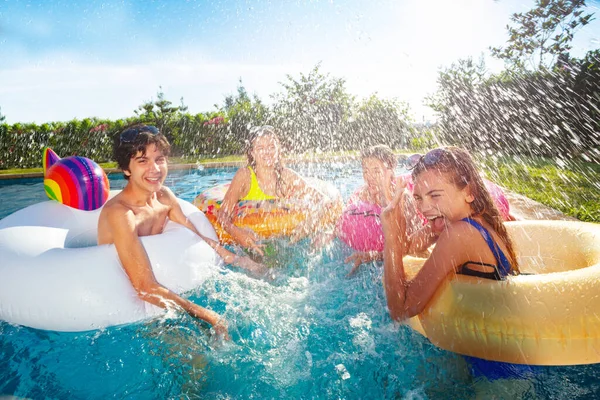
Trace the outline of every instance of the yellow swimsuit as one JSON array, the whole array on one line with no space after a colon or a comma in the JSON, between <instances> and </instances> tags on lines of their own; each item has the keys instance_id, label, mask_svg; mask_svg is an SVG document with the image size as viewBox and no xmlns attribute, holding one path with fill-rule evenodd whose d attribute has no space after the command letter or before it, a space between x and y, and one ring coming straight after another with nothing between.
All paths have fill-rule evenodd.
<instances>
[{"instance_id":1,"label":"yellow swimsuit","mask_svg":"<svg viewBox=\"0 0 600 400\"><path fill-rule=\"evenodd\" d=\"M250 189L247 195L241 199L242 201L251 200L255 201L268 200L277 199L277 197L268 195L263 192L259 185L256 175L251 166L247 166L250 171L251 177Z\"/></svg>"}]
</instances>

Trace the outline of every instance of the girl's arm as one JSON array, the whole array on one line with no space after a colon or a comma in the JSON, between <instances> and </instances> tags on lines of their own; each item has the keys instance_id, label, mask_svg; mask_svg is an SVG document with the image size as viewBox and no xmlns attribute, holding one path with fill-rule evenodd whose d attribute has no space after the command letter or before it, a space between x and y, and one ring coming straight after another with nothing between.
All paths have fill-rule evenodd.
<instances>
[{"instance_id":1,"label":"girl's arm","mask_svg":"<svg viewBox=\"0 0 600 400\"><path fill-rule=\"evenodd\" d=\"M250 188L250 174L248 168L240 168L236 173L225 195L220 208L217 214L217 219L222 228L231 235L235 242L242 246L250 249L263 256L262 246L258 243L260 239L256 233L249 229L240 228L234 225L233 221L235 210L240 199L247 195Z\"/></svg>"},{"instance_id":2,"label":"girl's arm","mask_svg":"<svg viewBox=\"0 0 600 400\"><path fill-rule=\"evenodd\" d=\"M404 194L399 190L396 196L382 212L381 219L384 235L384 251L383 255L384 263L384 287L389 311L393 320L400 320L405 317L406 289L407 281L403 263L403 258L407 251L406 223L403 211L403 203Z\"/></svg>"},{"instance_id":3,"label":"girl's arm","mask_svg":"<svg viewBox=\"0 0 600 400\"><path fill-rule=\"evenodd\" d=\"M449 273L456 271L457 267L466 261L468 257L464 244L471 242L467 232L462 229L447 229L441 234L431 255L414 278L409 280L406 274L402 258L408 253L408 246L404 214L401 205L404 195L400 193L400 196L396 195L394 199L382 214L382 223L384 231L384 285L389 311L392 318L398 321L415 316L423 311Z\"/></svg>"}]
</instances>

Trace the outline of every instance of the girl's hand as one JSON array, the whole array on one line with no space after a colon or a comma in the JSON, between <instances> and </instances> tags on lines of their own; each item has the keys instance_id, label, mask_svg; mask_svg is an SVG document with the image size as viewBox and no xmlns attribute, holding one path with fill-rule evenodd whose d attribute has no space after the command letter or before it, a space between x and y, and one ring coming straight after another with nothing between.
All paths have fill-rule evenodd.
<instances>
[{"instance_id":1,"label":"girl's hand","mask_svg":"<svg viewBox=\"0 0 600 400\"><path fill-rule=\"evenodd\" d=\"M408 242L406 228L406 217L404 213L406 197L408 194L405 188L397 187L395 191L394 196L388 206L383 209L380 218L386 243L390 240L395 241L399 241L403 254L406 255L409 243Z\"/></svg>"},{"instance_id":2,"label":"girl's hand","mask_svg":"<svg viewBox=\"0 0 600 400\"><path fill-rule=\"evenodd\" d=\"M405 219L404 213L403 211L406 193L406 185L400 185L395 188L393 196L390 201L387 205L382 211L381 218L383 224L388 223L394 220L400 213L402 219Z\"/></svg>"},{"instance_id":3,"label":"girl's hand","mask_svg":"<svg viewBox=\"0 0 600 400\"><path fill-rule=\"evenodd\" d=\"M353 267L346 277L352 277L358 270L362 264L369 262L374 261L378 259L376 252L355 252L344 260L345 263L354 263Z\"/></svg>"},{"instance_id":4,"label":"girl's hand","mask_svg":"<svg viewBox=\"0 0 600 400\"><path fill-rule=\"evenodd\" d=\"M310 236L314 233L315 235L318 231L317 227L319 219L323 216L323 211L314 210L300 223L296 227L292 232L290 236L290 243L293 244L306 237ZM325 204L321 210L326 210L326 205Z\"/></svg>"},{"instance_id":5,"label":"girl's hand","mask_svg":"<svg viewBox=\"0 0 600 400\"><path fill-rule=\"evenodd\" d=\"M238 244L262 256L264 255L262 248L264 245L260 243L260 239L258 235L253 231L249 229L239 229L234 238Z\"/></svg>"},{"instance_id":6,"label":"girl's hand","mask_svg":"<svg viewBox=\"0 0 600 400\"><path fill-rule=\"evenodd\" d=\"M295 228L290 236L290 244L294 244L301 240L309 235L311 231L308 225L309 225L306 221L306 220L301 223Z\"/></svg>"}]
</instances>

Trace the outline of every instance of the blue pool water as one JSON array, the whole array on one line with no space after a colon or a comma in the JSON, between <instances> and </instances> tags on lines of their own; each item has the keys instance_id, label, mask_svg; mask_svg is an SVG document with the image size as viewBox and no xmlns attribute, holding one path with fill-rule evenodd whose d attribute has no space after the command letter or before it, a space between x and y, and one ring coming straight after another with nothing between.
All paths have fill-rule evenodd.
<instances>
[{"instance_id":1,"label":"blue pool water","mask_svg":"<svg viewBox=\"0 0 600 400\"><path fill-rule=\"evenodd\" d=\"M453 398L488 397L492 394L504 398L596 398L600 393L600 366L544 367L536 375L525 379L490 382L472 378L463 357L436 348L409 328L392 323L387 314L379 264L368 266L351 279L344 277L351 267L342 261L352 252L337 239L325 250L315 251L306 243L289 247L284 239L272 243L277 249L279 266L273 283L254 279L239 271L225 269L188 295L194 301L222 313L229 322L232 341L224 344L212 341L206 326L184 315L83 333L60 333L13 326L0 321L0 394L30 398L83 399L129 398L136 399L199 398L207 399L286 398L316 399ZM179 197L191 201L202 190L231 179L235 169L211 169L171 173L166 183ZM0 218L30 204L46 200L41 179L0 182ZM330 164L323 166L298 166L304 176L315 176L334 183L345 199L362 183L359 165ZM111 176L111 189L122 188L125 182L119 175Z\"/></svg>"}]
</instances>

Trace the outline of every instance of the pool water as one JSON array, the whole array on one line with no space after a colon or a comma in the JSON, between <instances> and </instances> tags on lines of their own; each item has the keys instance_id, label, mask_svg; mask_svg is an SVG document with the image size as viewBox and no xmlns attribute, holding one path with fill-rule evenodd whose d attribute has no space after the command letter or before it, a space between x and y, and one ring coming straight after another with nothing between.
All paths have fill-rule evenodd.
<instances>
[{"instance_id":1,"label":"pool water","mask_svg":"<svg viewBox=\"0 0 600 400\"><path fill-rule=\"evenodd\" d=\"M600 394L600 366L544 367L530 378L489 382L471 377L463 357L437 348L407 327L394 324L388 316L381 280L381 264L366 265L354 278L345 278L350 266L342 262L352 251L337 239L323 250L313 250L306 241L293 246L281 238L271 243L277 254L276 276L273 282L253 279L241 271L225 268L188 295L193 301L223 314L229 323L232 342L217 342L208 333L208 327L186 315L177 314L138 323L81 333L58 333L0 323L0 396L11 395L28 398L87 399L126 398L143 399L198 398L206 399L287 398L317 399L460 398L499 396L505 398L593 398ZM166 183L181 198L190 201L201 191L232 179L235 169L207 169L171 173ZM26 206L46 199L41 179L0 182L0 218ZM304 176L314 176L334 183L345 199L363 182L359 164L329 164L325 166L305 165L295 168ZM126 182L119 176L110 176L112 190L122 188Z\"/></svg>"}]
</instances>

